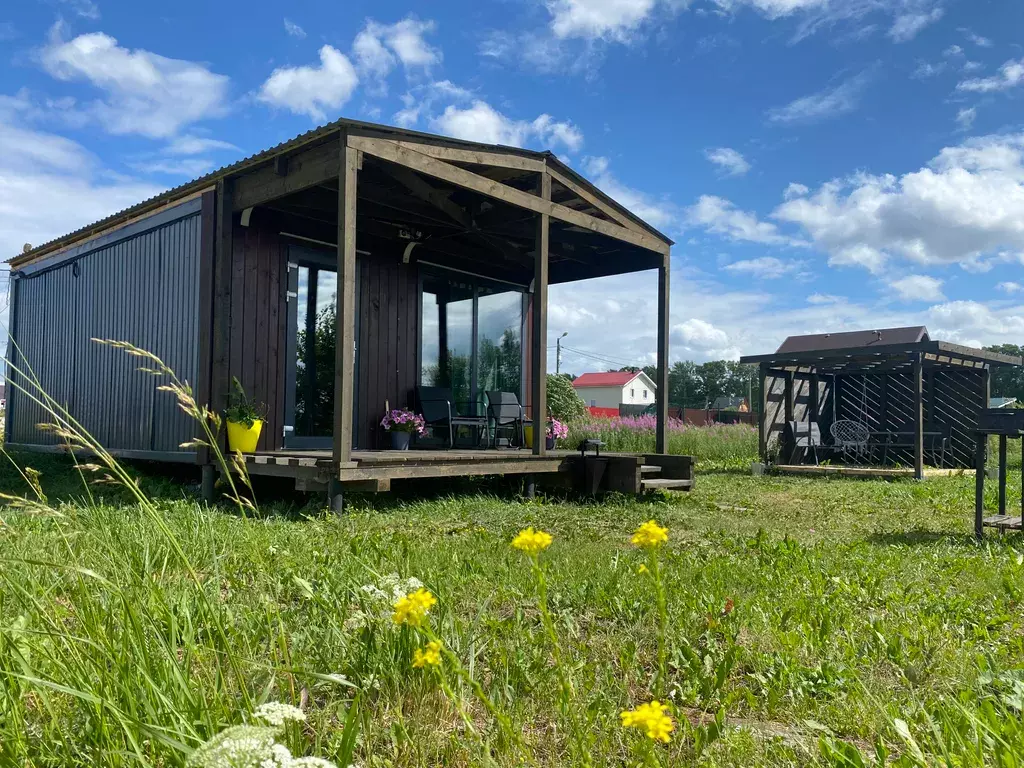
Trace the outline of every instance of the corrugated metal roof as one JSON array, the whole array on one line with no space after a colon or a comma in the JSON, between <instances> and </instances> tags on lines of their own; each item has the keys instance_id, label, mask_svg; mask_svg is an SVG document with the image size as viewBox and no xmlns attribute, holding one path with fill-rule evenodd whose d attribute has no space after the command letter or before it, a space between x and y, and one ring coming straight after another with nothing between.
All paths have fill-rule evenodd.
<instances>
[{"instance_id":1,"label":"corrugated metal roof","mask_svg":"<svg viewBox=\"0 0 1024 768\"><path fill-rule=\"evenodd\" d=\"M783 354L861 348L878 345L911 344L929 340L927 328L923 326L905 327L793 336L788 337L778 349L776 353Z\"/></svg>"},{"instance_id":2,"label":"corrugated metal roof","mask_svg":"<svg viewBox=\"0 0 1024 768\"><path fill-rule=\"evenodd\" d=\"M563 163L551 151L539 151L501 145L492 145L390 126L341 118L211 172L67 234L37 246L8 260L15 269L21 263L116 225L120 221L132 218L208 187L223 178L265 162L280 154L321 140L344 129L359 129L394 134L397 138L418 140L492 152L499 152L541 159L556 165L559 170L585 185L656 236L671 245L673 241L638 216L610 197L577 172Z\"/></svg>"}]
</instances>

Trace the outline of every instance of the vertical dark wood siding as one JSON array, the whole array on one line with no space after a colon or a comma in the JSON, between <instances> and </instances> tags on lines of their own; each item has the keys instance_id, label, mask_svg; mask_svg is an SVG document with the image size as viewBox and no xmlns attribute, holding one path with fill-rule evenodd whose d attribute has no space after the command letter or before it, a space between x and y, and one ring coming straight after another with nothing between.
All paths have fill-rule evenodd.
<instances>
[{"instance_id":1,"label":"vertical dark wood siding","mask_svg":"<svg viewBox=\"0 0 1024 768\"><path fill-rule=\"evenodd\" d=\"M266 229L236 226L234 231L231 276L229 363L226 379L230 383L232 377L237 377L248 395L267 406L267 420L258 446L261 451L281 448L284 420L284 395L286 376L286 349L287 315L285 310L287 279L286 272L286 249L279 235Z\"/></svg>"},{"instance_id":2,"label":"vertical dark wood siding","mask_svg":"<svg viewBox=\"0 0 1024 768\"><path fill-rule=\"evenodd\" d=\"M419 279L416 267L395 262L387 258L360 255L359 260L359 292L357 303L360 312L358 335L356 420L354 438L356 447L369 450L386 448L387 436L379 426L386 409L412 405L414 389L418 383L419 310Z\"/></svg>"},{"instance_id":3,"label":"vertical dark wood siding","mask_svg":"<svg viewBox=\"0 0 1024 768\"><path fill-rule=\"evenodd\" d=\"M288 361L286 340L288 317L286 300L287 282L287 242L279 235L264 228L236 226L233 239L229 363L226 379L236 375L249 396L267 405L268 416L259 445L260 451L282 448ZM388 404L393 408L411 405L419 368L419 279L416 267L378 256L359 256L359 322L357 372L357 406L354 442L358 449L384 449L387 437L379 425Z\"/></svg>"}]
</instances>

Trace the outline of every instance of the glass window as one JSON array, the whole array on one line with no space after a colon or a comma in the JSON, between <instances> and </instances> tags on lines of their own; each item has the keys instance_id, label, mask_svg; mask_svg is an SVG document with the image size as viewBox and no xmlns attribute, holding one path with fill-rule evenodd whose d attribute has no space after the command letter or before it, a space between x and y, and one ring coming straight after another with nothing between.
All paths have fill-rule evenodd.
<instances>
[{"instance_id":1,"label":"glass window","mask_svg":"<svg viewBox=\"0 0 1024 768\"><path fill-rule=\"evenodd\" d=\"M630 399L635 398L635 389L631 388L630 391Z\"/></svg>"},{"instance_id":2,"label":"glass window","mask_svg":"<svg viewBox=\"0 0 1024 768\"><path fill-rule=\"evenodd\" d=\"M594 399L593 398L590 402L590 407L596 407L596 400Z\"/></svg>"},{"instance_id":3,"label":"glass window","mask_svg":"<svg viewBox=\"0 0 1024 768\"><path fill-rule=\"evenodd\" d=\"M508 391L522 397L522 346L523 296L521 292L459 275L440 273L426 273L423 282L421 330L421 364L420 381L425 385L450 387L461 414L483 414L486 391Z\"/></svg>"},{"instance_id":4,"label":"glass window","mask_svg":"<svg viewBox=\"0 0 1024 768\"><path fill-rule=\"evenodd\" d=\"M644 400L648 399L648 390L644 389L642 392L642 396Z\"/></svg>"},{"instance_id":5,"label":"glass window","mask_svg":"<svg viewBox=\"0 0 1024 768\"><path fill-rule=\"evenodd\" d=\"M295 427L297 436L310 437L330 436L333 431L335 350L337 285L336 272L312 267L300 266L298 275L295 410Z\"/></svg>"}]
</instances>

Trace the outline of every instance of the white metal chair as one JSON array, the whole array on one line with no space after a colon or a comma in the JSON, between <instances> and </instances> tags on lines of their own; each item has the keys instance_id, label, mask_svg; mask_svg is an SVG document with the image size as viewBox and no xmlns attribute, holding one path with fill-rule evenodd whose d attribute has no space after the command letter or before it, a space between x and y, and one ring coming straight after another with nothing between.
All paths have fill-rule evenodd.
<instances>
[{"instance_id":1,"label":"white metal chair","mask_svg":"<svg viewBox=\"0 0 1024 768\"><path fill-rule=\"evenodd\" d=\"M870 430L865 424L851 420L837 420L832 424L830 429L834 444L834 449L839 451L845 456L860 459L869 451Z\"/></svg>"}]
</instances>

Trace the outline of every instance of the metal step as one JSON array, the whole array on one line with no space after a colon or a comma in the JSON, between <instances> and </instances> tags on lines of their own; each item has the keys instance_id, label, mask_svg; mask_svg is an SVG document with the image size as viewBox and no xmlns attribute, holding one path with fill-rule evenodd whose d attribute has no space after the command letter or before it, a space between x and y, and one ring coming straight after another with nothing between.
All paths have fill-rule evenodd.
<instances>
[{"instance_id":1,"label":"metal step","mask_svg":"<svg viewBox=\"0 0 1024 768\"><path fill-rule=\"evenodd\" d=\"M691 489L693 484L693 480L687 479L654 478L650 479L641 479L641 487L643 491L662 490L670 490L687 491Z\"/></svg>"},{"instance_id":2,"label":"metal step","mask_svg":"<svg viewBox=\"0 0 1024 768\"><path fill-rule=\"evenodd\" d=\"M642 475L660 474L662 471L662 467L655 465L641 465L640 470Z\"/></svg>"}]
</instances>

